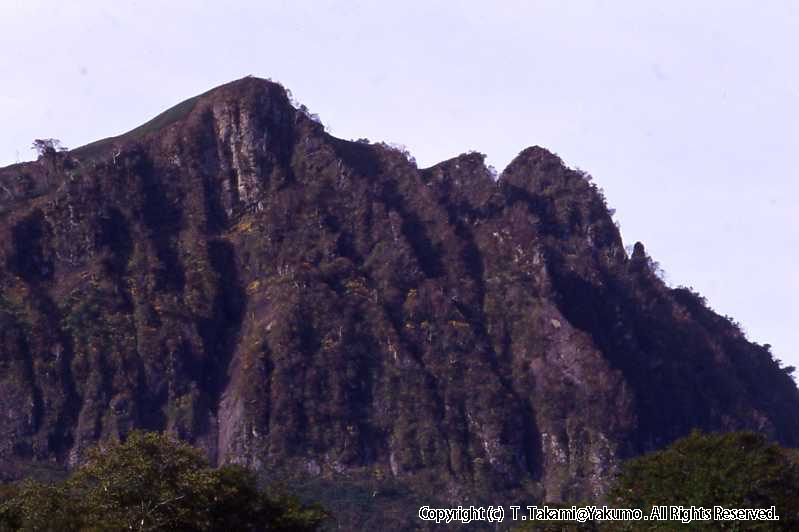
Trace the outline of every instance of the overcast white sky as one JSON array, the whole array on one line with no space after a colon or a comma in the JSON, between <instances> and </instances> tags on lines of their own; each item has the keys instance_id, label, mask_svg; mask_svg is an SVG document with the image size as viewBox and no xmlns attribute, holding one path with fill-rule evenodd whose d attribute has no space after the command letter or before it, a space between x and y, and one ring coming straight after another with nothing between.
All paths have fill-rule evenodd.
<instances>
[{"instance_id":1,"label":"overcast white sky","mask_svg":"<svg viewBox=\"0 0 799 532\"><path fill-rule=\"evenodd\" d=\"M250 74L281 81L340 137L404 143L423 167L474 148L488 154L488 161L500 170L524 147L537 144L556 152L569 164L591 172L616 210L626 245L641 239L673 285L691 285L705 295L714 309L741 321L750 339L772 345L777 358L799 367L799 215L795 209L799 192L796 157L799 152L799 3L790 1L548 1L254 1L250 2L156 1L70 1L0 0L0 166L32 158L31 139L56 136L69 148L132 129L177 102L225 82Z\"/></svg>"}]
</instances>

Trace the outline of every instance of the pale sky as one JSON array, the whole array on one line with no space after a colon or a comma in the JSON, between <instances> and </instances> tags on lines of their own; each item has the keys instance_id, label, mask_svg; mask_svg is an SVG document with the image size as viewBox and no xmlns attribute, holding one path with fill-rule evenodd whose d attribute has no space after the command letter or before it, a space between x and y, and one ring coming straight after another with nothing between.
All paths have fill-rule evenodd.
<instances>
[{"instance_id":1,"label":"pale sky","mask_svg":"<svg viewBox=\"0 0 799 532\"><path fill-rule=\"evenodd\" d=\"M537 144L556 152L570 165L588 171L603 188L628 245L640 239L674 285L691 285L707 298L712 308L741 322L750 340L773 345L772 351L787 364L799 366L799 215L794 207L799 197L796 157L799 147L799 3L791 1L481 1L254 1L250 2L156 1L70 1L0 0L0 166L32 158L31 140L55 136L70 148L132 129L175 103L225 82L250 74L279 81L321 118L335 136L405 144L423 167L473 149L483 152L499 171L523 148Z\"/></svg>"}]
</instances>

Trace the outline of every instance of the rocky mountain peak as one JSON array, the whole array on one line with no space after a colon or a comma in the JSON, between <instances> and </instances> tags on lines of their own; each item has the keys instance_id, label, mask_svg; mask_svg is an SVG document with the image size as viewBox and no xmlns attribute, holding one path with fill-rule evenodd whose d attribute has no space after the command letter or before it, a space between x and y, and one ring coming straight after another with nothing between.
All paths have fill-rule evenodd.
<instances>
[{"instance_id":1,"label":"rocky mountain peak","mask_svg":"<svg viewBox=\"0 0 799 532\"><path fill-rule=\"evenodd\" d=\"M131 132L32 163L0 168L0 413L0 473L18 478L32 467L68 467L81 461L88 445L140 428L170 432L204 448L215 463L238 462L254 466L264 475L332 491L366 489L377 478L408 500L423 496L443 503L600 500L621 459L663 446L696 428L707 430L753 429L791 446L799 443L799 396L795 384L764 347L748 342L735 323L712 312L692 290L669 288L649 270L629 260L600 189L584 173L566 167L556 155L540 147L527 148L496 178L480 153L468 153L423 170L401 148L333 138L276 83L247 77L183 102ZM636 243L632 260L646 253Z\"/></svg>"}]
</instances>

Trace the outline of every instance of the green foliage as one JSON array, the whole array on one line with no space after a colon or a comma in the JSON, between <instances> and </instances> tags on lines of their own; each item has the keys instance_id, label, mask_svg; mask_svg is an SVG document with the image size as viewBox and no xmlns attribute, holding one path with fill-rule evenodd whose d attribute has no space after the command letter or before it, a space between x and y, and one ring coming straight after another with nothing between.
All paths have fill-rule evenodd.
<instances>
[{"instance_id":1,"label":"green foliage","mask_svg":"<svg viewBox=\"0 0 799 532\"><path fill-rule=\"evenodd\" d=\"M257 480L253 472L241 466L235 465L228 465L214 471L213 488L213 503L210 507L210 530L257 530L292 531L315 530L322 521L327 517L324 511L317 505L303 506L293 495L279 494L268 497L259 491Z\"/></svg>"},{"instance_id":2,"label":"green foliage","mask_svg":"<svg viewBox=\"0 0 799 532\"><path fill-rule=\"evenodd\" d=\"M31 480L25 480L17 486L3 488L11 496L0 502L0 530L48 531L65 530L81 530L83 521L81 515L76 509L75 501L64 484L46 484Z\"/></svg>"},{"instance_id":3,"label":"green foliage","mask_svg":"<svg viewBox=\"0 0 799 532\"><path fill-rule=\"evenodd\" d=\"M209 489L213 486L214 476L201 455L190 446L172 442L166 435L135 433L126 442L107 449L95 448L90 452L88 462L77 471L71 480L73 491L82 495L91 522L103 523L103 528L190 529L191 525L206 521L206 509L210 506Z\"/></svg>"},{"instance_id":4,"label":"green foliage","mask_svg":"<svg viewBox=\"0 0 799 532\"><path fill-rule=\"evenodd\" d=\"M115 442L105 448L97 447L89 451L87 461L62 483L46 484L27 480L18 485L4 486L0 492L0 530L170 530L193 531L216 530L264 530L297 531L316 530L327 515L317 506L304 506L291 496L271 497L260 490L254 473L240 466L227 466L213 470L199 451L166 435L154 433L132 432L124 443Z\"/></svg>"},{"instance_id":5,"label":"green foliage","mask_svg":"<svg viewBox=\"0 0 799 532\"><path fill-rule=\"evenodd\" d=\"M666 449L633 459L625 464L611 492L611 502L614 507L639 508L648 516L653 505L681 505L686 507L767 508L775 506L779 522L756 521L727 522L728 528L736 530L796 530L799 525L799 465L793 452L768 443L763 436L751 433L706 434L695 432L688 437L678 440ZM685 528L679 521L661 521L649 524L650 529L667 530ZM690 527L694 530L717 530L719 522L693 521ZM631 529L640 529L642 523L635 523Z\"/></svg>"},{"instance_id":6,"label":"green foliage","mask_svg":"<svg viewBox=\"0 0 799 532\"><path fill-rule=\"evenodd\" d=\"M19 529L18 509L14 502L20 491L20 487L13 484L0 484L0 531Z\"/></svg>"}]
</instances>

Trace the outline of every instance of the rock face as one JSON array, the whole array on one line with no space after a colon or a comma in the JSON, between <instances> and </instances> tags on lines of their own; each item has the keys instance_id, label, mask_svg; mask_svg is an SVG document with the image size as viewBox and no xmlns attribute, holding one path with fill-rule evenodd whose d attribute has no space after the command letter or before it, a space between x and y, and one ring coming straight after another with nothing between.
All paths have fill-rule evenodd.
<instances>
[{"instance_id":1,"label":"rock face","mask_svg":"<svg viewBox=\"0 0 799 532\"><path fill-rule=\"evenodd\" d=\"M456 503L489 498L560 501L600 498L620 459L663 446L696 427L708 430L755 429L787 445L799 445L799 395L792 380L764 347L748 342L734 323L711 312L691 290L667 288L655 275L642 245L628 256L600 192L582 173L566 168L557 156L539 147L525 149L496 180L477 153L466 154L421 171L403 152L385 145L339 140L291 104L282 86L248 77L186 101L129 134L0 170L0 468L8 478L21 475L34 465L73 466L90 444L140 428L168 430L206 449L214 463L239 462L296 477L392 482Z\"/></svg>"}]
</instances>

